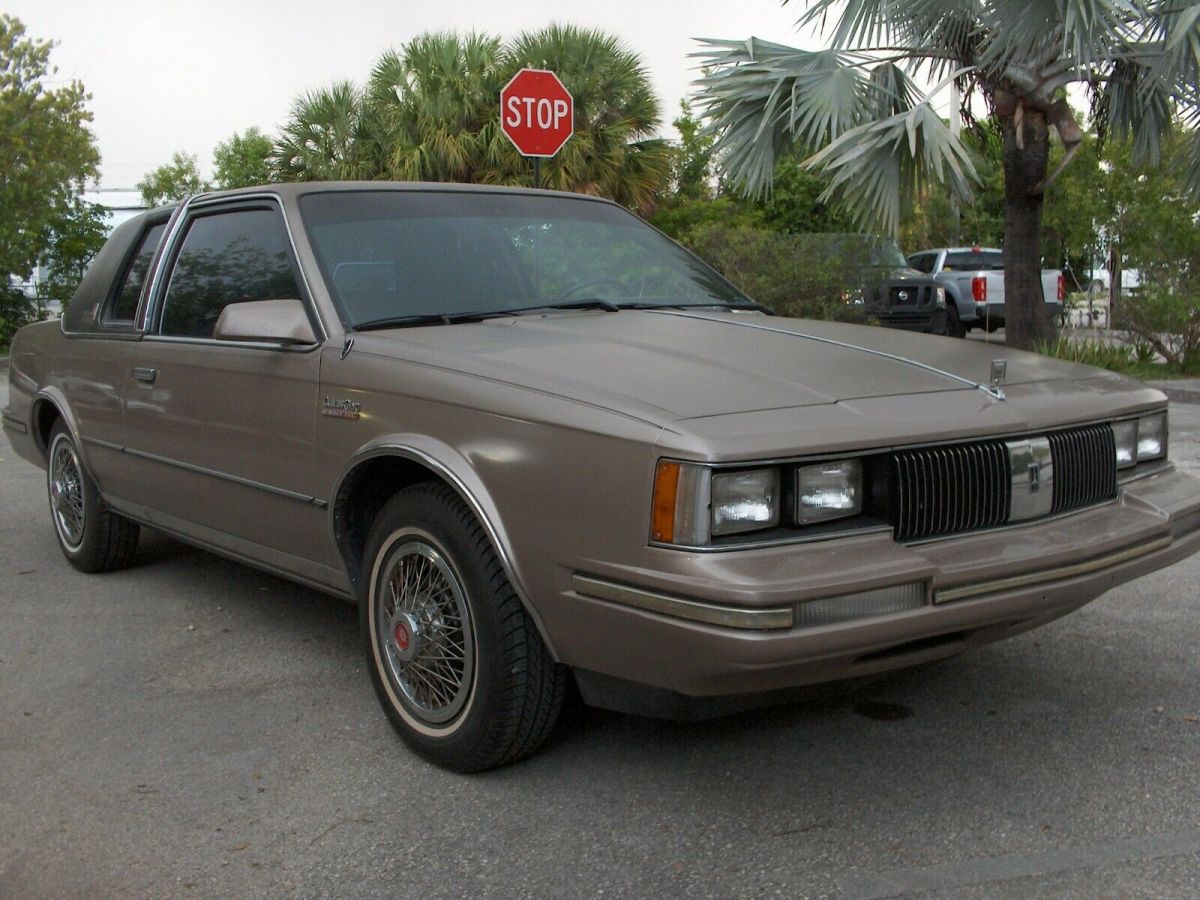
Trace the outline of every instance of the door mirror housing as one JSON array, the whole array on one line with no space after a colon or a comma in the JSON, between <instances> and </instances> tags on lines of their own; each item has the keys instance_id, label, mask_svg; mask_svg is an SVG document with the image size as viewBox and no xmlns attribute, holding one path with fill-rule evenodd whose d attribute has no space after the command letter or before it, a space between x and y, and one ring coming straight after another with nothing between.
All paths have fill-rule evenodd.
<instances>
[{"instance_id":1,"label":"door mirror housing","mask_svg":"<svg viewBox=\"0 0 1200 900\"><path fill-rule=\"evenodd\" d=\"M222 310L214 329L214 339L247 342L277 343L285 346L311 344L316 343L316 338L303 303L295 299L275 299L269 300L241 302L228 305Z\"/></svg>"}]
</instances>

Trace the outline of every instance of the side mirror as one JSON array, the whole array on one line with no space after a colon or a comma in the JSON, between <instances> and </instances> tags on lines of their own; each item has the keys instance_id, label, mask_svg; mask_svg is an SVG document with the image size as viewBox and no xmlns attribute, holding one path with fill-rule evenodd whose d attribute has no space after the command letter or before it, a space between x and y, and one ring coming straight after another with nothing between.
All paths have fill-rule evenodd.
<instances>
[{"instance_id":1,"label":"side mirror","mask_svg":"<svg viewBox=\"0 0 1200 900\"><path fill-rule=\"evenodd\" d=\"M269 300L241 302L228 305L223 309L215 325L213 337L219 340L278 343L283 345L310 344L317 342L302 301L293 299Z\"/></svg>"}]
</instances>

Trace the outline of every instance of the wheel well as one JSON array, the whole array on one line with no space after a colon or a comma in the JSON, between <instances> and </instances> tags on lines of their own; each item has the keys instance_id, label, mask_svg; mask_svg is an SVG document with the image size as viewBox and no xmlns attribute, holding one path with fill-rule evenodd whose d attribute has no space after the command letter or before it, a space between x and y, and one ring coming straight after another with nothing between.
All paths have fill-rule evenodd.
<instances>
[{"instance_id":1,"label":"wheel well","mask_svg":"<svg viewBox=\"0 0 1200 900\"><path fill-rule=\"evenodd\" d=\"M399 491L417 483L429 481L445 481L435 472L418 462L397 456L380 456L363 461L345 476L334 498L333 526L335 540L353 584L357 587L362 577L362 556L371 525L382 506Z\"/></svg>"},{"instance_id":2,"label":"wheel well","mask_svg":"<svg viewBox=\"0 0 1200 900\"><path fill-rule=\"evenodd\" d=\"M62 418L62 414L53 402L45 399L41 399L35 402L33 420L35 441L44 456L48 453L51 432L57 422Z\"/></svg>"}]
</instances>

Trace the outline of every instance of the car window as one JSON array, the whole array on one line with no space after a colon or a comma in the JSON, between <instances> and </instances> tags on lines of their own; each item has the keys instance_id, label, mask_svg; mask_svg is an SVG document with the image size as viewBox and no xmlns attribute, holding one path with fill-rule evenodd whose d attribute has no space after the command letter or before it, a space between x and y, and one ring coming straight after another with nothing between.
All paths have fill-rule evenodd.
<instances>
[{"instance_id":1,"label":"car window","mask_svg":"<svg viewBox=\"0 0 1200 900\"><path fill-rule=\"evenodd\" d=\"M1003 270L1004 266L1003 254L998 251L967 251L947 253L943 267L944 271L978 271Z\"/></svg>"},{"instance_id":2,"label":"car window","mask_svg":"<svg viewBox=\"0 0 1200 900\"><path fill-rule=\"evenodd\" d=\"M920 253L908 257L909 264L912 268L925 273L931 273L933 269L936 258L936 254L928 253Z\"/></svg>"},{"instance_id":3,"label":"car window","mask_svg":"<svg viewBox=\"0 0 1200 900\"><path fill-rule=\"evenodd\" d=\"M166 227L166 223L160 223L147 230L142 238L121 279L120 286L103 318L105 322L117 324L132 324L152 261Z\"/></svg>"},{"instance_id":4,"label":"car window","mask_svg":"<svg viewBox=\"0 0 1200 900\"><path fill-rule=\"evenodd\" d=\"M286 232L279 214L275 210L251 209L197 216L190 224L171 274L162 312L160 330L163 335L212 339L215 325L223 309L232 303L278 299L297 299L301 298L291 266Z\"/></svg>"},{"instance_id":5,"label":"car window","mask_svg":"<svg viewBox=\"0 0 1200 900\"><path fill-rule=\"evenodd\" d=\"M350 326L396 317L529 309L537 304L595 300L614 303L687 305L744 304L746 300L715 272L630 214L607 203L539 195L400 191L307 194L301 201L301 212L320 267Z\"/></svg>"}]
</instances>

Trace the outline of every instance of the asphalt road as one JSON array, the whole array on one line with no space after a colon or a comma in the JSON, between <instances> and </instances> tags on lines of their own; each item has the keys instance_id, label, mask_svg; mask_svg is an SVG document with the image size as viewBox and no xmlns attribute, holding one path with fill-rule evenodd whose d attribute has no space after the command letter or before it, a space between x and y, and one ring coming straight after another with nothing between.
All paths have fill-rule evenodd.
<instances>
[{"instance_id":1,"label":"asphalt road","mask_svg":"<svg viewBox=\"0 0 1200 900\"><path fill-rule=\"evenodd\" d=\"M69 569L56 547L45 507L42 474L0 443L0 897L738 896L949 897L1039 896L1200 897L1200 556L1124 587L1044 629L948 662L862 685L824 689L804 704L688 726L591 711L574 714L540 755L523 764L481 776L455 777L407 754L377 707L361 659L355 615L350 606L150 533L133 569L91 578ZM1180 465L1200 474L1200 406L1173 407L1172 450Z\"/></svg>"}]
</instances>

